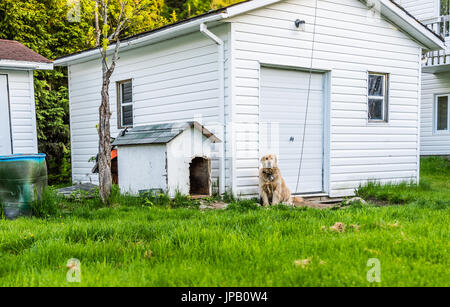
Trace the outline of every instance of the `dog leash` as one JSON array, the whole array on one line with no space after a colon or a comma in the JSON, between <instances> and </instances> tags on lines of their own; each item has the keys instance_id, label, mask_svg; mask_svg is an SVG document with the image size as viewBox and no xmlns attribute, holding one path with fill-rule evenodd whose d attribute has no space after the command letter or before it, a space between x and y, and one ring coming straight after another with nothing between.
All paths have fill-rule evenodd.
<instances>
[{"instance_id":1,"label":"dog leash","mask_svg":"<svg viewBox=\"0 0 450 307\"><path fill-rule=\"evenodd\" d=\"M296 185L295 193L298 193L298 188L302 167L303 158L304 152L305 139L306 131L306 127L307 123L309 106L310 98L311 85L312 79L312 75L314 55L315 40L316 36L317 16L318 4L318 0L316 0L315 3L314 24L313 33L311 53L311 60L309 74L309 80L307 98L306 110L305 115L303 131L302 144L300 158L298 173Z\"/></svg>"}]
</instances>

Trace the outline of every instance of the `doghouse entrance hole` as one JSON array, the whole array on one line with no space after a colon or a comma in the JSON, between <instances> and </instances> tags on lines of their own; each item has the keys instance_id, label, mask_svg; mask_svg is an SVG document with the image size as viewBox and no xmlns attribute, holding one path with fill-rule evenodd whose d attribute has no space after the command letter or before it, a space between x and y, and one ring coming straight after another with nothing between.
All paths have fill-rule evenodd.
<instances>
[{"instance_id":1,"label":"doghouse entrance hole","mask_svg":"<svg viewBox=\"0 0 450 307\"><path fill-rule=\"evenodd\" d=\"M200 157L195 157L190 164L190 174L189 178L190 182L190 195L210 195L210 160L206 158Z\"/></svg>"}]
</instances>

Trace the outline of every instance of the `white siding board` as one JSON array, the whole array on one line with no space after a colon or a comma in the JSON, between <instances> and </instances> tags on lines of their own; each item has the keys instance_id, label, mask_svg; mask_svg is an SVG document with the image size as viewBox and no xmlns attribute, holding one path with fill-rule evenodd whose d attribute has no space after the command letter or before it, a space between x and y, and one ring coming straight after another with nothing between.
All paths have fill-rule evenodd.
<instances>
[{"instance_id":1,"label":"white siding board","mask_svg":"<svg viewBox=\"0 0 450 307\"><path fill-rule=\"evenodd\" d=\"M13 147L13 154L36 153L38 152L36 125L34 88L33 77L33 71L9 70L0 70L0 74L5 74L8 78L9 97L11 120L11 124Z\"/></svg>"},{"instance_id":2,"label":"white siding board","mask_svg":"<svg viewBox=\"0 0 450 307\"><path fill-rule=\"evenodd\" d=\"M332 70L331 84L330 155L329 195L334 196L350 195L361 184L372 179L387 181L409 180L417 175L418 99L419 66L418 59L420 47L409 37L387 21L374 22L367 19L367 8L356 0L328 1L319 0L313 68ZM235 126L239 125L240 133L236 135L236 194L255 196L257 192L257 181L259 161L258 143L254 141L258 137L259 88L258 84L260 63L308 68L311 64L312 30L314 18L314 0L289 0L245 14L232 19L233 52L236 58L236 66L232 73L235 83L234 90ZM390 73L390 96L389 123L377 125L367 122L367 71ZM294 30L293 21L298 18L306 20L306 32Z\"/></svg>"},{"instance_id":3,"label":"white siding board","mask_svg":"<svg viewBox=\"0 0 450 307\"><path fill-rule=\"evenodd\" d=\"M116 81L133 79L134 126L164 122L197 120L203 122L208 128L214 132L220 128L218 124L219 82L217 45L197 32L191 34L161 42L153 45L122 52L111 81L110 90L110 99L112 115L111 120L111 136L115 137L119 131L117 127L116 92ZM97 154L98 140L96 126L98 119L98 108L100 101L101 77L101 68L99 60L70 66L70 98L72 149L72 162L73 180L79 182L94 182L98 180L96 175L91 174L93 163L87 160ZM217 28L210 28L211 31L221 36L225 43L225 56L229 55L228 40L228 24ZM218 177L218 161L217 146L214 146L215 152L212 159L212 171L213 177ZM226 76L225 81L225 96L229 96L228 81ZM229 116L229 98L225 97L226 107L226 116ZM231 172L230 159L227 160L226 167L227 173ZM230 174L226 174L226 182L231 183ZM225 74L229 70L225 65Z\"/></svg>"},{"instance_id":4,"label":"white siding board","mask_svg":"<svg viewBox=\"0 0 450 307\"><path fill-rule=\"evenodd\" d=\"M434 131L435 120L434 111L435 95L442 94L450 94L450 73L442 73L438 74L422 73L422 89L421 112L421 155L450 155L450 132L437 134Z\"/></svg>"},{"instance_id":5,"label":"white siding board","mask_svg":"<svg viewBox=\"0 0 450 307\"><path fill-rule=\"evenodd\" d=\"M422 21L430 19L439 16L440 12L439 1L441 0L394 0L402 6L410 13L418 19Z\"/></svg>"}]
</instances>

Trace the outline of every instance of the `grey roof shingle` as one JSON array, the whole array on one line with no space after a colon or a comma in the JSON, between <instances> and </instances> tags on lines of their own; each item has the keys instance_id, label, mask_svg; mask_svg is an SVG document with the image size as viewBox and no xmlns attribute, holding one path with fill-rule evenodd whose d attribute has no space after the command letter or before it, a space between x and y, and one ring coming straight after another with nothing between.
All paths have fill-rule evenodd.
<instances>
[{"instance_id":1,"label":"grey roof shingle","mask_svg":"<svg viewBox=\"0 0 450 307\"><path fill-rule=\"evenodd\" d=\"M168 143L187 129L193 127L200 131L214 143L221 142L220 140L200 124L194 121L182 122L158 124L151 125L137 126L126 131L125 133L121 132L111 145L127 145L150 144L163 144Z\"/></svg>"}]
</instances>

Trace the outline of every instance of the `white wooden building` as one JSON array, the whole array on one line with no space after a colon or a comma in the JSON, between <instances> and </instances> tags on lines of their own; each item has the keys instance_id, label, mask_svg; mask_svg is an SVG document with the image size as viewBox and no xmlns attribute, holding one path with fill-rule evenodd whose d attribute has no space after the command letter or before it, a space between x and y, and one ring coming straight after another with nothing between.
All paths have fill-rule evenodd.
<instances>
[{"instance_id":1,"label":"white wooden building","mask_svg":"<svg viewBox=\"0 0 450 307\"><path fill-rule=\"evenodd\" d=\"M441 0L399 0L411 14L445 39L446 44L445 49L427 53L424 59L424 64L422 76L421 119L421 155L441 155L450 156L450 48L450 12L448 6L442 6L442 13L441 10Z\"/></svg>"},{"instance_id":2,"label":"white wooden building","mask_svg":"<svg viewBox=\"0 0 450 307\"><path fill-rule=\"evenodd\" d=\"M37 69L44 70L53 69L53 65L51 61L40 55L16 41L6 40L0 39L0 155L20 154L29 153L37 153L38 149L37 142L34 88L33 71Z\"/></svg>"},{"instance_id":3,"label":"white wooden building","mask_svg":"<svg viewBox=\"0 0 450 307\"><path fill-rule=\"evenodd\" d=\"M353 194L356 187L369 180L390 181L417 180L419 175L419 106L422 60L422 52L441 49L445 45L441 39L392 1L381 0L374 6L358 0L252 0L215 11L184 21L122 40L120 59L113 77L110 93L112 113L112 137L116 136L124 127L170 122L199 121L224 142L214 145L213 177L219 178L220 191L231 190L237 195L254 196L258 193L259 159L265 152L278 153L280 168L292 192L303 194L320 193L335 197ZM54 64L67 66L69 71L69 86L73 180L82 182L97 181L96 175L91 173L92 165L89 159L97 153L98 143L96 127L100 100L101 70L98 50L89 50L57 59Z\"/></svg>"}]
</instances>

